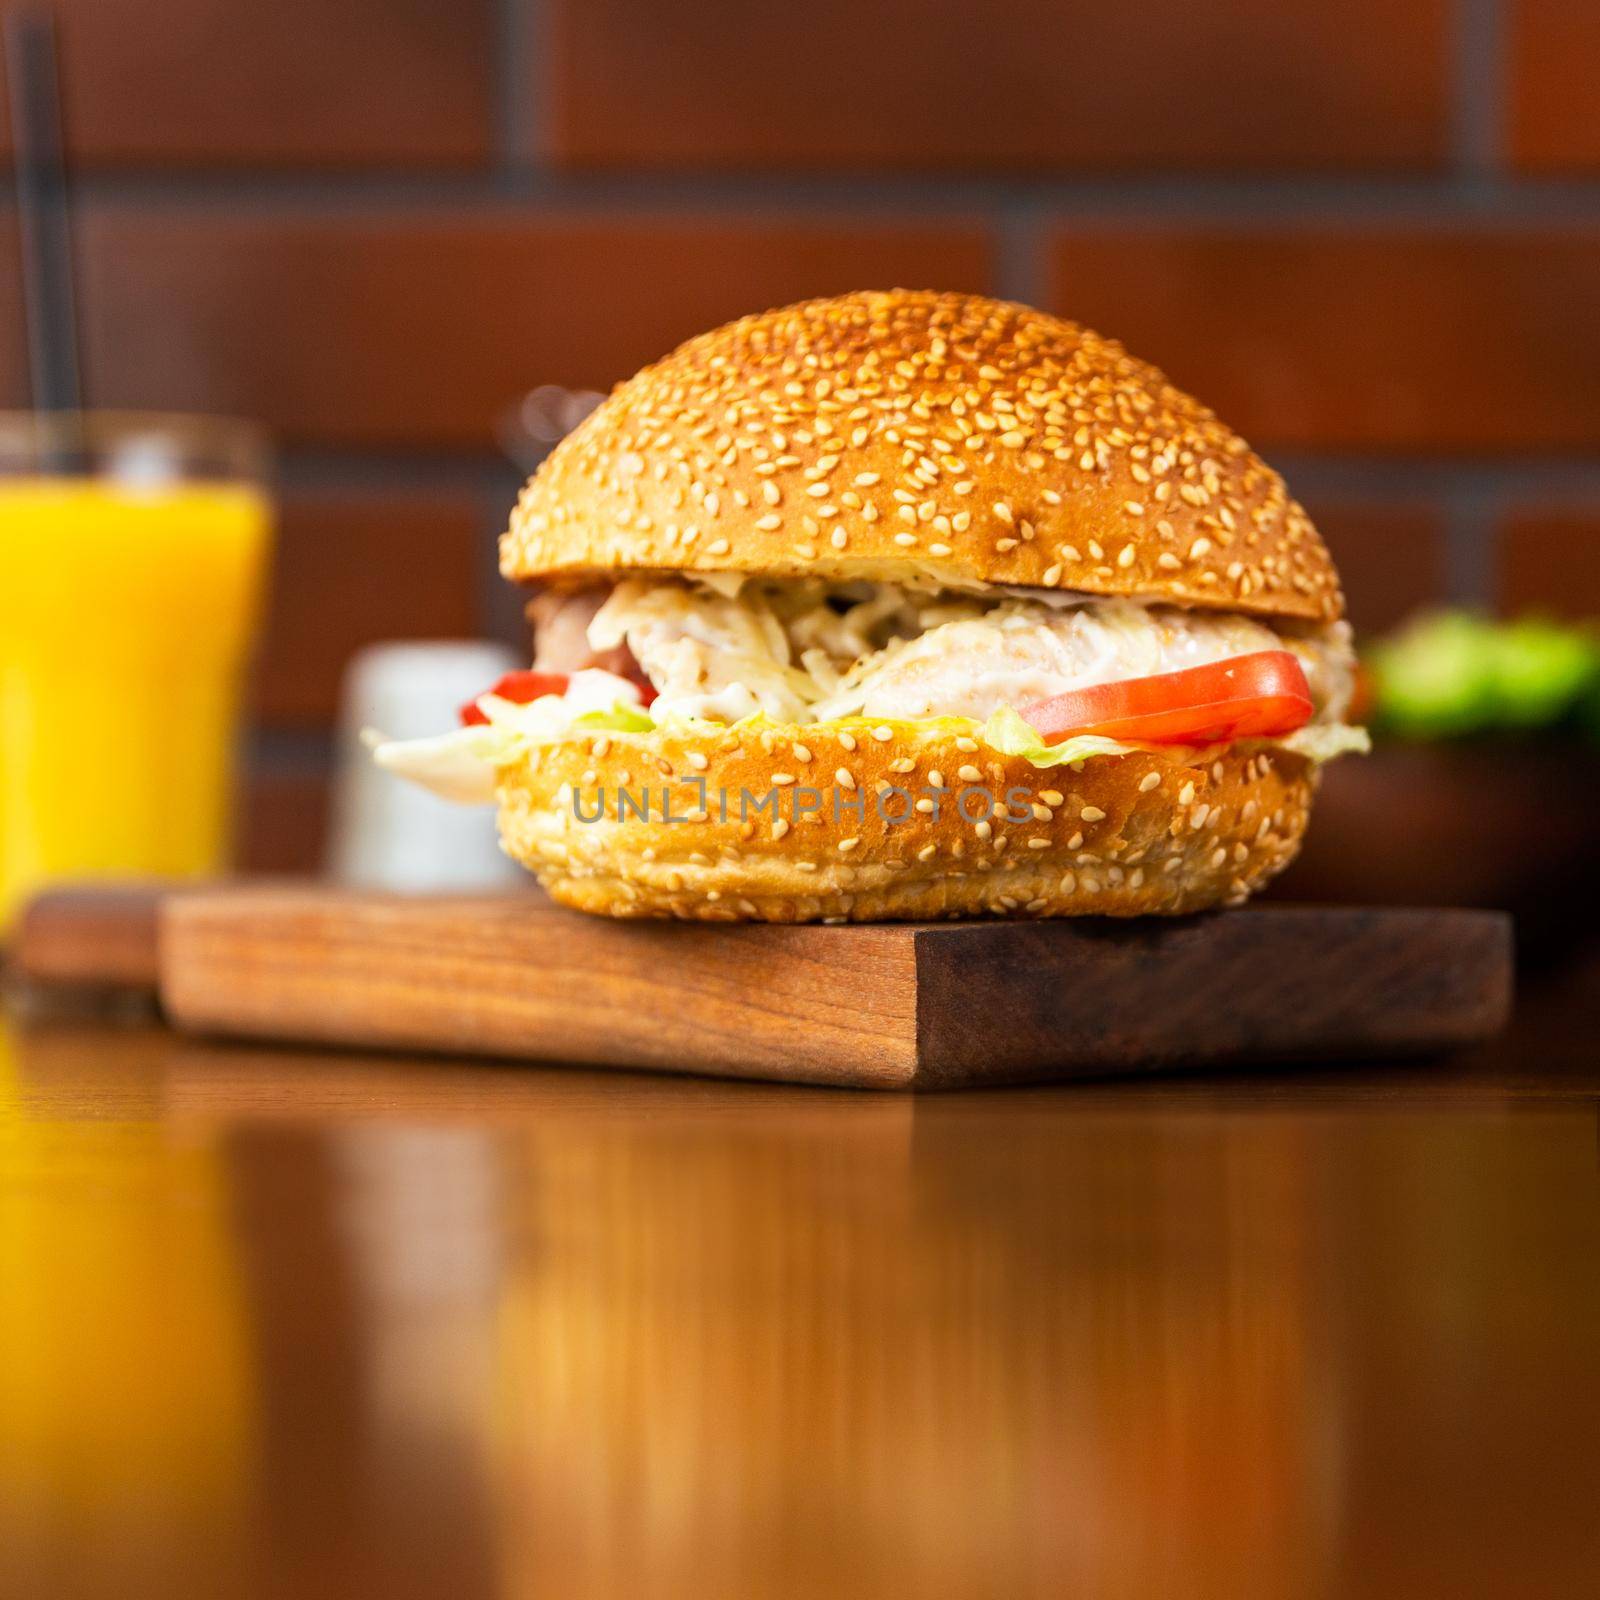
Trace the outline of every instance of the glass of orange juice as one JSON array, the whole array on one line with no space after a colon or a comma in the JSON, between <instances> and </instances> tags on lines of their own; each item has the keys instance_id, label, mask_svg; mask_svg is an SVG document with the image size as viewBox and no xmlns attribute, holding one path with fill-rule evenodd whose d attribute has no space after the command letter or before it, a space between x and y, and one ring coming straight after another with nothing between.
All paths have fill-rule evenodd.
<instances>
[{"instance_id":1,"label":"glass of orange juice","mask_svg":"<svg viewBox=\"0 0 1600 1600\"><path fill-rule=\"evenodd\" d=\"M130 876L197 877L226 867L241 684L260 610L271 524L265 438L249 424L218 419L110 413L0 415L0 937L27 896L54 880Z\"/></svg>"}]
</instances>

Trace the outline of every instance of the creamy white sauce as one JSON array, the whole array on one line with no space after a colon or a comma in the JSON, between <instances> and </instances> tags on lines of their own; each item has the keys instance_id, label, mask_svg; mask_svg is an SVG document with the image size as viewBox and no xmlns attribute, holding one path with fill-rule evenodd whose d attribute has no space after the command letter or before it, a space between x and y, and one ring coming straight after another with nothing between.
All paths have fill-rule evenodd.
<instances>
[{"instance_id":1,"label":"creamy white sauce","mask_svg":"<svg viewBox=\"0 0 1600 1600\"><path fill-rule=\"evenodd\" d=\"M1319 759L1362 744L1365 736L1341 725L1353 688L1354 656L1347 624L1287 625L1234 613L1189 610L1140 600L993 590L980 594L863 581L842 592L819 583L745 582L718 577L701 584L671 577L626 579L596 608L594 595L572 596L573 615L597 655L626 645L658 694L648 713L655 722L687 718L729 723L759 713L783 722L806 723L854 715L896 720L956 715L984 721L1000 707L1016 708L1078 688L1183 669L1262 650L1289 649L1304 667L1317 711L1311 725L1288 737ZM529 744L561 740L581 715L639 706L639 686L604 669L574 671L567 692L519 705L486 694L477 702L491 722L428 739L397 742L371 737L377 763L454 801L491 803L497 767Z\"/></svg>"},{"instance_id":2,"label":"creamy white sauce","mask_svg":"<svg viewBox=\"0 0 1600 1600\"><path fill-rule=\"evenodd\" d=\"M869 584L851 586L843 612L829 601L839 595L819 584L745 584L735 595L676 578L631 579L619 585L589 626L589 645L600 651L626 642L660 696L652 714L731 720L758 710L781 721L806 722L856 714L902 719L954 714L984 720L1001 705L1014 707L1096 684L1177 671L1257 651L1287 649L1296 655L1307 673L1319 721L1338 721L1349 702L1355 661L1346 624L1288 628L1237 613L1190 610L1132 600L1012 592L977 595Z\"/></svg>"}]
</instances>

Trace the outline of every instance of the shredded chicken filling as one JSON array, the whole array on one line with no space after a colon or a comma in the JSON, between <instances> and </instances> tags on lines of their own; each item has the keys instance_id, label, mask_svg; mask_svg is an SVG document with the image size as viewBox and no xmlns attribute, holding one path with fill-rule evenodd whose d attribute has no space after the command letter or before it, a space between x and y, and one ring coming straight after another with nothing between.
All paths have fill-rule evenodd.
<instances>
[{"instance_id":1,"label":"shredded chicken filling","mask_svg":"<svg viewBox=\"0 0 1600 1600\"><path fill-rule=\"evenodd\" d=\"M899 720L951 715L983 720L1002 705L1016 708L1082 687L1182 670L1261 650L1289 650L1304 668L1320 724L1340 722L1352 696L1354 657L1347 623L1307 624L1149 602L1032 590L959 591L874 582L691 580L663 577L626 579L607 590L542 595L534 604L536 667L565 673L594 666L649 682L658 693L651 714L731 721L759 712L778 720L803 723L853 715Z\"/></svg>"}]
</instances>

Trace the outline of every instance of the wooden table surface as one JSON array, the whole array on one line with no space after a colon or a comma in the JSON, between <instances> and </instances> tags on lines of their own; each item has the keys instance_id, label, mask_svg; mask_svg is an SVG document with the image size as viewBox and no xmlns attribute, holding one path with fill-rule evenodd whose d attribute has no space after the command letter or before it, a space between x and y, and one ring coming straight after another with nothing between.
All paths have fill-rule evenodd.
<instances>
[{"instance_id":1,"label":"wooden table surface","mask_svg":"<svg viewBox=\"0 0 1600 1600\"><path fill-rule=\"evenodd\" d=\"M220 1046L60 1019L0 1031L0 1595L18 1600L172 1597L840 1597L1579 1597L1600 1586L1600 1069L1593 1042L1598 966L1534 997L1506 1040L1452 1063L911 1097Z\"/></svg>"}]
</instances>

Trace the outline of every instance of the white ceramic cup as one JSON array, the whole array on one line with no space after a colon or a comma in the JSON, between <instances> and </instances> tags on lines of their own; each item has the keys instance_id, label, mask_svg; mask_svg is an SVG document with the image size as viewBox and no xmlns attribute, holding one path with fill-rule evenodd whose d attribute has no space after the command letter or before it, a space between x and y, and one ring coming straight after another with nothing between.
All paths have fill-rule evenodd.
<instances>
[{"instance_id":1,"label":"white ceramic cup","mask_svg":"<svg viewBox=\"0 0 1600 1600\"><path fill-rule=\"evenodd\" d=\"M349 664L343 685L328 864L331 877L350 886L411 890L484 889L523 883L526 875L499 850L492 808L453 805L375 766L361 738L363 730L375 728L391 739L435 736L458 726L458 708L520 664L509 647L484 641L382 643L366 648Z\"/></svg>"}]
</instances>

